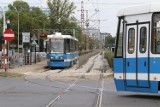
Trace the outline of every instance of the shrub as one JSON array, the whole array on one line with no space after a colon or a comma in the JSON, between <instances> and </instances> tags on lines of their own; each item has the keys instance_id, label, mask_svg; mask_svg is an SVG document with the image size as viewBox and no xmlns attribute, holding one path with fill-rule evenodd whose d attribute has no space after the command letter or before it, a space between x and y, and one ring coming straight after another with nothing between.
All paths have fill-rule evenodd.
<instances>
[{"instance_id":1,"label":"shrub","mask_svg":"<svg viewBox=\"0 0 160 107\"><path fill-rule=\"evenodd\" d=\"M106 50L108 51L105 51L104 56L105 60L106 58L108 62L110 68L113 68L113 61L114 53L110 51Z\"/></svg>"}]
</instances>

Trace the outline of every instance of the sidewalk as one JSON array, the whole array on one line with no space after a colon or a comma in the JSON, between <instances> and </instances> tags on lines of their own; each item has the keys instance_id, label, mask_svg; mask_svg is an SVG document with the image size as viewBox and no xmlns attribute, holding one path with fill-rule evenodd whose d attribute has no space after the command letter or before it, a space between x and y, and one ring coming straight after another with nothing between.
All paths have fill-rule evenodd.
<instances>
[{"instance_id":1,"label":"sidewalk","mask_svg":"<svg viewBox=\"0 0 160 107\"><path fill-rule=\"evenodd\" d=\"M103 63L102 62L102 58L101 60L102 56L100 54L93 56L90 58L89 59L86 63L87 64L82 65L81 67L77 69L77 65L72 66L74 67L67 68L61 71L61 69L47 70L46 72L44 68L47 67L47 60L44 60L35 64L34 62L32 65L25 65L15 68L6 70L9 72L18 73L24 74L27 78L38 78L45 79L47 77L51 79L65 79L76 78L83 74L84 73L85 73L85 77L86 78L90 78L95 79L99 78L100 70L101 67ZM108 69L104 75L106 78L109 75L113 75L113 73L111 69ZM89 70L92 65L93 64L93 67L89 73L86 73L85 72ZM106 62L105 62L106 64L108 63ZM94 62L94 64L92 63ZM60 71L62 72L59 72Z\"/></svg>"},{"instance_id":2,"label":"sidewalk","mask_svg":"<svg viewBox=\"0 0 160 107\"><path fill-rule=\"evenodd\" d=\"M47 60L44 60L40 62L35 63L37 64L33 63L30 65L25 65L14 68L10 69L7 69L8 72L15 72L20 73L24 72L22 73L29 72L38 72L42 69L47 66Z\"/></svg>"}]
</instances>

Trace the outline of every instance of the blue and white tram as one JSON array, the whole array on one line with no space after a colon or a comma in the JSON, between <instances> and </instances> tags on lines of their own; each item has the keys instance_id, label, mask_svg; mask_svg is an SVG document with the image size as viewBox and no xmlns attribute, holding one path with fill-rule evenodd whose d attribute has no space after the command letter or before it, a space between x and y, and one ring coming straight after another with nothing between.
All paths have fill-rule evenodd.
<instances>
[{"instance_id":1,"label":"blue and white tram","mask_svg":"<svg viewBox=\"0 0 160 107\"><path fill-rule=\"evenodd\" d=\"M47 61L48 65L49 66L54 68L59 67L67 67L71 66L77 62L79 56L78 49L78 40L76 38L69 35L63 35L60 33L54 33L56 34L48 35L47 36L48 40L49 38L50 47L50 51L48 55L47 54L48 62Z\"/></svg>"},{"instance_id":2,"label":"blue and white tram","mask_svg":"<svg viewBox=\"0 0 160 107\"><path fill-rule=\"evenodd\" d=\"M125 9L121 9L118 13L119 22L118 25L117 36L115 52L114 63L114 79L117 91L127 91L140 92L157 93L160 89L160 4L148 4L144 5L131 7L129 7Z\"/></svg>"}]
</instances>

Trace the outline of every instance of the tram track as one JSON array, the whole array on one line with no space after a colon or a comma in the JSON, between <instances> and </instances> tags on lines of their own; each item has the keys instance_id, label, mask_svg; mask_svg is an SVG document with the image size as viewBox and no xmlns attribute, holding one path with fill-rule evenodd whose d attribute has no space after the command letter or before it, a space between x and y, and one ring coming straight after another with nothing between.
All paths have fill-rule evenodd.
<instances>
[{"instance_id":1,"label":"tram track","mask_svg":"<svg viewBox=\"0 0 160 107\"><path fill-rule=\"evenodd\" d=\"M75 80L71 83L67 83L56 81L57 82L61 84L70 85L66 88L58 87L56 86L43 84L35 82L31 80L26 77L24 77L24 80L30 83L46 87L46 86L49 87L56 88L64 90L58 94L58 96L48 103L45 107L50 107L54 106L54 104L64 95L68 93L66 92L72 91L71 88L75 87L73 86L82 87L88 89L94 90L98 90L98 94L97 92L98 95L96 103L96 107L102 107L102 97L104 88L103 87L104 81L103 81L104 65L103 66L102 68L101 66L101 70L99 80L99 84L100 82L99 88L96 88L87 86L77 85L78 82L85 77L85 74L91 71L95 63L95 61L98 56L98 55L92 60L94 60L93 62L86 72L82 73L82 75L81 75ZM51 79L50 80L50 76L54 74L47 74L49 75L46 75L45 79L46 79L52 82L56 82L54 81ZM41 72L41 73L46 72L50 70L50 68L46 68L42 71ZM57 72L61 72L65 69L60 69L61 70Z\"/></svg>"},{"instance_id":2,"label":"tram track","mask_svg":"<svg viewBox=\"0 0 160 107\"><path fill-rule=\"evenodd\" d=\"M102 107L102 99L104 87L103 88L104 83L103 74L105 70L104 67L104 66L103 64L100 74L99 81L100 87L99 85L100 88L89 87L87 86L76 85L78 82L79 81L85 77L85 74L91 71L94 65L95 61L95 59L99 56L97 55L94 59L93 63L91 65L87 71L85 72L70 84L69 85L65 90L60 93L59 94L58 96L48 103L45 107L50 107L54 106L54 104L64 95L68 93L66 92L72 91L71 88L75 87L73 86L81 87L93 90L98 90L98 95L96 103L97 101L96 106L97 107Z\"/></svg>"},{"instance_id":3,"label":"tram track","mask_svg":"<svg viewBox=\"0 0 160 107\"><path fill-rule=\"evenodd\" d=\"M99 83L100 87L99 85L100 88L98 90L98 95L96 103L96 107L102 107L102 101L103 97L104 85L104 81L103 77L104 69L102 69L100 75L99 79Z\"/></svg>"},{"instance_id":4,"label":"tram track","mask_svg":"<svg viewBox=\"0 0 160 107\"><path fill-rule=\"evenodd\" d=\"M80 76L78 76L80 77L75 80L70 84L69 85L65 90L60 93L59 94L58 96L48 103L45 107L50 107L54 106L55 102L57 101L64 95L68 92L69 92L69 91L72 87L76 86L76 84L80 79L84 78L86 73L89 72L90 72L90 71L93 67L95 60L96 59L98 55L94 58L94 61L93 62L87 71L85 72ZM88 86L88 88L89 88L89 87ZM92 87L92 89L93 89L93 88Z\"/></svg>"},{"instance_id":5,"label":"tram track","mask_svg":"<svg viewBox=\"0 0 160 107\"><path fill-rule=\"evenodd\" d=\"M104 73L106 72L107 68L107 66L104 60L104 54L103 54L101 59L103 63L102 67L101 65L101 70L99 80L99 84L98 95L96 103L96 107L102 107L103 96L104 86Z\"/></svg>"},{"instance_id":6,"label":"tram track","mask_svg":"<svg viewBox=\"0 0 160 107\"><path fill-rule=\"evenodd\" d=\"M95 59L99 56L97 54L96 57L92 60L94 60L92 64L88 70L87 69L86 73L89 73L92 69L95 63Z\"/></svg>"},{"instance_id":7,"label":"tram track","mask_svg":"<svg viewBox=\"0 0 160 107\"><path fill-rule=\"evenodd\" d=\"M48 85L36 82L35 82L32 80L28 78L26 77L28 76L24 76L23 79L24 81L37 85L46 87L47 85L47 87L58 88L64 89L65 88L57 87L52 85ZM47 66L42 69L44 70L39 73L43 73L46 72L50 70L50 67L47 67ZM45 79L50 80L49 77L49 76L53 74L49 74L45 76ZM49 81L52 82L54 81Z\"/></svg>"}]
</instances>

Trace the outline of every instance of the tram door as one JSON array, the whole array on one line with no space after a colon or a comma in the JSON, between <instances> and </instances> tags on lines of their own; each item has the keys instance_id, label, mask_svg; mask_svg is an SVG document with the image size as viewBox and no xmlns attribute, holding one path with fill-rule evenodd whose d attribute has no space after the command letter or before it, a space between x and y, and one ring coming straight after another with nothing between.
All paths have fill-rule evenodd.
<instances>
[{"instance_id":1,"label":"tram door","mask_svg":"<svg viewBox=\"0 0 160 107\"><path fill-rule=\"evenodd\" d=\"M138 77L137 78L138 82L137 83L138 87L142 87L146 88L148 87L149 89L149 63L148 59L149 55L148 52L149 54L148 50L149 44L148 40L149 42L149 23L145 23L147 24L139 24L138 27L138 44L137 42L138 46L137 59L137 69L138 75L137 75Z\"/></svg>"},{"instance_id":2,"label":"tram door","mask_svg":"<svg viewBox=\"0 0 160 107\"><path fill-rule=\"evenodd\" d=\"M125 74L126 84L128 87L144 87L144 88L149 86L149 82L148 67L148 47L149 25L148 23L146 24L135 24L129 25L128 23L126 30L126 63L125 61L126 67L125 65L126 69L124 70L126 70Z\"/></svg>"},{"instance_id":3,"label":"tram door","mask_svg":"<svg viewBox=\"0 0 160 107\"><path fill-rule=\"evenodd\" d=\"M137 53L136 46L136 42L137 42L136 38L137 26L135 25L127 25L126 34L126 63L125 61L126 66L125 64L126 69L125 76L126 74L125 78L126 76L125 80L126 78L126 85L129 86L135 87L137 86L136 75L136 51Z\"/></svg>"}]
</instances>

